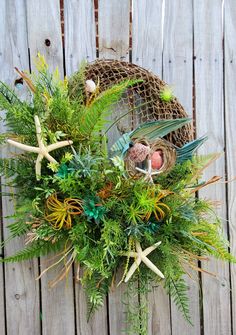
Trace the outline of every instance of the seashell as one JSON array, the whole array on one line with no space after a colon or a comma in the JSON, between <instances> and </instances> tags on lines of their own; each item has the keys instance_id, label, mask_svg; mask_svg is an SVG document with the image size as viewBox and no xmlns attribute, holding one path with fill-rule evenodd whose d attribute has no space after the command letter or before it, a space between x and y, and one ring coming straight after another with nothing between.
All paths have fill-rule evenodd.
<instances>
[{"instance_id":1,"label":"seashell","mask_svg":"<svg viewBox=\"0 0 236 335\"><path fill-rule=\"evenodd\" d=\"M146 159L148 154L149 154L150 150L150 149L148 146L144 145L141 143L136 143L129 149L128 154L128 158L132 161L138 163L142 162Z\"/></svg>"},{"instance_id":2,"label":"seashell","mask_svg":"<svg viewBox=\"0 0 236 335\"><path fill-rule=\"evenodd\" d=\"M92 80L86 80L85 87L86 91L89 93L93 93L96 89L96 85L94 81Z\"/></svg>"},{"instance_id":3,"label":"seashell","mask_svg":"<svg viewBox=\"0 0 236 335\"><path fill-rule=\"evenodd\" d=\"M163 158L163 152L162 150L158 150L154 152L151 157L151 165L152 169L157 170L159 170L162 166L164 161Z\"/></svg>"}]
</instances>

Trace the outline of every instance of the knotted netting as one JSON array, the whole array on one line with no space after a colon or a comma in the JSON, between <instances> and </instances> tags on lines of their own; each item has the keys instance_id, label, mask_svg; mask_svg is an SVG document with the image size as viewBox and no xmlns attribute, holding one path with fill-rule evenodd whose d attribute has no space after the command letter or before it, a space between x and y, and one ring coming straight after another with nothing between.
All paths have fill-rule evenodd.
<instances>
[{"instance_id":1,"label":"knotted netting","mask_svg":"<svg viewBox=\"0 0 236 335\"><path fill-rule=\"evenodd\" d=\"M188 116L183 107L174 96L169 102L161 100L161 93L166 87L166 83L149 71L134 64L122 61L112 60L98 60L94 62L87 64L85 68L85 76L86 80L93 80L97 85L99 82L99 87L100 93L113 85L128 79L139 81L127 89L120 100L116 105L112 116L113 120L117 120L116 126L120 134L130 131L142 123L162 119L169 119L184 118ZM180 147L193 139L193 127L189 124L167 135L165 139L177 146ZM78 84L72 79L70 83L72 87Z\"/></svg>"}]
</instances>

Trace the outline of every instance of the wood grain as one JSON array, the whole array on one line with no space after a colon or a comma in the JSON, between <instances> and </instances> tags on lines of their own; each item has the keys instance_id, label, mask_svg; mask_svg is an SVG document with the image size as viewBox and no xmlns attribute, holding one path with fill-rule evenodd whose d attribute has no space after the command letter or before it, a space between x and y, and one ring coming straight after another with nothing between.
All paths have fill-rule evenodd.
<instances>
[{"instance_id":1,"label":"wood grain","mask_svg":"<svg viewBox=\"0 0 236 335\"><path fill-rule=\"evenodd\" d=\"M193 102L192 104L193 66L193 10L191 1L185 0L178 0L174 2L169 0L165 2L164 22L163 33L164 38L163 47L163 78L173 90L175 96L176 95L188 114L192 117ZM199 297L198 282L195 282L186 276L185 279L189 288L190 314L194 327L187 323L183 318L172 301L171 305L172 335L186 334L190 335L200 335Z\"/></svg>"},{"instance_id":2,"label":"wood grain","mask_svg":"<svg viewBox=\"0 0 236 335\"><path fill-rule=\"evenodd\" d=\"M236 2L233 0L225 1L224 24L224 42L224 67L225 71L224 75L225 85L225 129L226 133L227 165L228 180L232 180L236 175L236 143L234 135L235 135L236 124L235 105L236 84L235 80L236 66L236 41L234 37L236 33ZM229 183L227 188L228 194L228 209L229 229L230 249L232 254L236 257L236 225L235 221L236 217L236 181ZM232 334L236 333L236 265L232 263L230 267L231 273L231 293L232 297L231 299L232 307L231 305L232 319Z\"/></svg>"},{"instance_id":3,"label":"wood grain","mask_svg":"<svg viewBox=\"0 0 236 335\"><path fill-rule=\"evenodd\" d=\"M144 67L161 77L162 75L162 47L163 39L162 32L164 2L161 0L158 1L154 0L142 0L134 2L133 7L132 38L132 61L136 64ZM149 317L148 326L148 334L153 335L157 334L166 335L171 334L170 313L170 309L169 298L161 285L157 285L153 283L147 296L148 302Z\"/></svg>"},{"instance_id":4,"label":"wood grain","mask_svg":"<svg viewBox=\"0 0 236 335\"><path fill-rule=\"evenodd\" d=\"M38 264L37 260L20 263L5 264L5 284L6 306L6 329L7 334L32 335L38 335L40 332L40 317L39 294L39 286L35 279L38 272ZM0 79L9 83L9 85L14 86L14 79L18 76L13 72L14 66L28 70L28 61L27 30L26 19L26 14L23 1L8 1L2 0L0 4ZM24 239L18 239L7 244L4 249L4 255L8 256L13 254L20 249L24 247ZM4 196L2 199L3 211L3 217L11 215L15 212L14 204L9 197ZM13 222L13 219L7 218L3 218L3 224L4 238L6 239L9 233L7 227L8 224ZM2 154L5 158L9 153L10 148L5 146L2 150ZM2 185L2 192L12 191ZM2 179L4 186L6 180ZM3 321L5 316L0 316ZM1 334L5 334L5 332L0 331ZM24 88L21 93L24 94Z\"/></svg>"},{"instance_id":5,"label":"wood grain","mask_svg":"<svg viewBox=\"0 0 236 335\"><path fill-rule=\"evenodd\" d=\"M62 41L60 15L59 1L55 0L50 1L44 0L38 1L34 0L32 1L27 1L27 21L29 29L28 36L31 63L34 70L34 60L39 52L44 55L49 66L50 70L55 70L57 66L63 79L64 75ZM61 335L67 334L70 335L75 335L75 320L74 297L72 271L69 272L67 280L58 284L53 289L49 289L48 284L51 280L55 278L57 274L57 269L51 270L42 277L41 281L42 317L42 335L50 335L54 334ZM44 270L48 265L47 258L42 258L41 261L40 271Z\"/></svg>"},{"instance_id":6,"label":"wood grain","mask_svg":"<svg viewBox=\"0 0 236 335\"><path fill-rule=\"evenodd\" d=\"M129 29L130 1L128 0L116 1L112 0L99 0L98 5L98 15L99 19L98 23L99 43L99 57L102 58L112 59L127 60L129 59Z\"/></svg>"},{"instance_id":7,"label":"wood grain","mask_svg":"<svg viewBox=\"0 0 236 335\"><path fill-rule=\"evenodd\" d=\"M140 0L133 2L132 21L132 62L153 72L161 77L162 75L162 57L163 35L163 20L164 0Z\"/></svg>"},{"instance_id":8,"label":"wood grain","mask_svg":"<svg viewBox=\"0 0 236 335\"><path fill-rule=\"evenodd\" d=\"M203 178L206 180L215 175L225 176L225 162L224 151L225 143L224 122L223 99L223 56L222 41L223 37L222 14L222 1L200 1L196 0L194 3L194 34L195 38L194 42L195 56L195 80L196 102L196 117L197 137L207 133L209 138L206 144L201 148L200 153L223 152L222 157L215 162L204 174ZM201 266L209 271L217 274L217 279L211 276L203 274L202 279L203 305L204 334L227 335L231 334L230 297L229 268L228 264L212 260L207 264ZM205 189L198 193L202 197L222 201L222 206L218 213L222 219L224 228L224 233L227 234L226 210L226 193L224 184L221 183Z\"/></svg>"},{"instance_id":9,"label":"wood grain","mask_svg":"<svg viewBox=\"0 0 236 335\"><path fill-rule=\"evenodd\" d=\"M77 0L65 0L64 4L65 44L65 56L66 72L67 76L78 70L80 65L82 61L86 61L90 62L96 59L96 31L95 22L94 5L94 1L90 0L85 1Z\"/></svg>"}]
</instances>

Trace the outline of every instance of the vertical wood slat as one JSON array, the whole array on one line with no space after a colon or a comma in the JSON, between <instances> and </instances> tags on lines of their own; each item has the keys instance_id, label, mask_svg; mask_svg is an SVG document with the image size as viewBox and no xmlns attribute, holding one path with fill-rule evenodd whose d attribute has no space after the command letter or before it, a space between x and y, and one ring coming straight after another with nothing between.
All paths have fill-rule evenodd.
<instances>
[{"instance_id":1,"label":"vertical wood slat","mask_svg":"<svg viewBox=\"0 0 236 335\"><path fill-rule=\"evenodd\" d=\"M194 32L195 40L194 44L195 54L195 80L196 102L196 119L197 133L198 137L208 132L209 139L200 150L201 153L208 154L211 152L224 152L225 143L224 138L223 87L223 59L222 40L223 36L222 17L222 0L213 1L197 0L194 3ZM209 271L217 274L217 279L211 276L203 274L202 279L203 305L204 334L227 335L231 334L230 295L229 268L228 264L211 259L208 264L203 263L201 266ZM222 183L210 187L201 191L199 196L215 200L220 200L222 204L219 214L223 221L225 234L227 234L226 209L226 198L225 185ZM215 175L225 176L225 161L223 155L205 172L203 178L206 180Z\"/></svg>"},{"instance_id":2,"label":"vertical wood slat","mask_svg":"<svg viewBox=\"0 0 236 335\"><path fill-rule=\"evenodd\" d=\"M0 322L0 332L1 334L5 334L5 325L6 327L5 318L5 306L4 289L4 280L3 265L1 265L0 270L0 313L1 317Z\"/></svg>"},{"instance_id":3,"label":"vertical wood slat","mask_svg":"<svg viewBox=\"0 0 236 335\"><path fill-rule=\"evenodd\" d=\"M5 314L5 301L4 272L4 266L2 263L0 266L0 333L5 334L6 325ZM5 23L5 15L6 7L5 9L6 4L2 2L0 6L0 64L2 69L3 67L2 65L5 61L5 56L3 51L5 48L3 36L4 36L5 31L3 28L1 23ZM0 233L0 241L2 242L4 237L3 234L3 227L4 221L3 219L4 213L2 197L2 193L1 195L0 204L0 226L1 224ZM0 258L2 259L4 255L4 249L2 246L0 249ZM2 184L3 180L2 176L0 179L1 188L0 186L0 192L4 191ZM4 132L2 121L0 121L0 133ZM5 79L3 74L1 70L0 71L0 80L1 80ZM0 157L2 158L2 150L0 153Z\"/></svg>"},{"instance_id":4,"label":"vertical wood slat","mask_svg":"<svg viewBox=\"0 0 236 335\"><path fill-rule=\"evenodd\" d=\"M130 5L130 1L128 0L116 1L112 0L99 0L98 5L98 22L99 44L99 58L115 59L128 61L129 57L129 27ZM116 287L114 291L109 293L108 297L109 319L109 326L110 334L115 335L120 335L125 328L125 307L122 303L124 293L126 288L126 284L122 284L118 287ZM108 135L111 142L118 136L117 129L112 129ZM121 269L117 275L116 283L118 283L123 273L123 269ZM112 117L115 117L114 113Z\"/></svg>"},{"instance_id":5,"label":"vertical wood slat","mask_svg":"<svg viewBox=\"0 0 236 335\"><path fill-rule=\"evenodd\" d=\"M82 61L86 61L90 62L96 59L96 29L95 22L94 5L94 1L92 0L83 1L79 0L64 0L64 25L65 29L64 33L65 37L65 56L66 72L67 76L78 70L80 65Z\"/></svg>"},{"instance_id":6,"label":"vertical wood slat","mask_svg":"<svg viewBox=\"0 0 236 335\"><path fill-rule=\"evenodd\" d=\"M175 1L167 0L165 2L164 24L163 31L163 79L172 87L175 94L183 105L187 113L192 117L192 96L193 74L193 13L192 2L187 0L179 0ZM171 302L172 335L186 334L190 335L200 335L200 329L199 296L198 281L194 281L189 278L190 277L184 276L189 288L190 317L194 325L193 327L185 321L177 309L175 303ZM198 273L194 276L198 279Z\"/></svg>"},{"instance_id":7,"label":"vertical wood slat","mask_svg":"<svg viewBox=\"0 0 236 335\"><path fill-rule=\"evenodd\" d=\"M225 1L224 20L225 35L224 38L225 42L224 45L225 49L224 56L224 67L225 71L224 75L225 83L225 130L227 135L226 140L228 181L235 177L236 165L236 148L235 133L236 125L235 102L236 84L235 80L236 66L236 42L235 38L236 30L236 2L232 0ZM236 186L235 181L228 184L228 207L229 229L230 247L232 255L236 256L236 230L235 226L236 210ZM231 263L231 293L232 297L231 302L232 314L232 334L236 333L236 265Z\"/></svg>"},{"instance_id":8,"label":"vertical wood slat","mask_svg":"<svg viewBox=\"0 0 236 335\"><path fill-rule=\"evenodd\" d=\"M161 76L162 72L162 25L163 21L162 12L164 3L163 0L141 0L133 2L132 25L132 62L140 66L147 68L157 75ZM162 286L158 286L153 283L151 290L147 297L148 301L149 318L148 325L148 334L153 335L158 334L163 335L167 335L171 334L170 311L169 298Z\"/></svg>"},{"instance_id":9,"label":"vertical wood slat","mask_svg":"<svg viewBox=\"0 0 236 335\"><path fill-rule=\"evenodd\" d=\"M140 0L133 2L132 21L132 63L136 64L147 69L151 71L155 74L161 77L162 73L162 60L163 28L162 30L163 19L162 15L164 6L164 0Z\"/></svg>"},{"instance_id":10,"label":"vertical wood slat","mask_svg":"<svg viewBox=\"0 0 236 335\"><path fill-rule=\"evenodd\" d=\"M38 273L38 264L37 260L20 263L5 264L5 283L6 305L6 329L0 331L1 334L5 334L5 331L9 334L30 335L36 335L40 334L40 318L39 295L39 285L34 279ZM14 66L21 68L28 69L28 53L27 38L26 15L24 1L4 0L0 2L0 79L6 82L13 87L14 80L17 76L14 72ZM23 238L8 243L5 247L5 257L13 254L24 246ZM2 200L3 208L3 216L14 214L14 205L9 197L3 196ZM4 238L6 239L8 235L8 229L5 227L14 220L3 218L4 232ZM6 146L2 151L2 155L5 156L13 149ZM10 190L3 186L1 191L6 192ZM0 317L4 321L4 315Z\"/></svg>"},{"instance_id":11,"label":"vertical wood slat","mask_svg":"<svg viewBox=\"0 0 236 335\"><path fill-rule=\"evenodd\" d=\"M112 0L99 0L98 5L98 14L99 22L98 20L99 42L99 58L115 59L124 60L128 61L129 55L129 26L130 4L129 0L116 1Z\"/></svg>"},{"instance_id":12,"label":"vertical wood slat","mask_svg":"<svg viewBox=\"0 0 236 335\"><path fill-rule=\"evenodd\" d=\"M72 1L64 0L65 42L65 55L66 75L69 76L79 69L80 61L93 61L96 57L96 32L94 10L94 4L93 0L86 1L74 0ZM87 309L86 296L84 290L79 283L75 283L75 289L76 299L75 303L76 307L76 315L77 335L98 335L102 334L106 335L108 333L107 322L107 305L105 301L103 306L91 317L89 322L87 322Z\"/></svg>"},{"instance_id":13,"label":"vertical wood slat","mask_svg":"<svg viewBox=\"0 0 236 335\"><path fill-rule=\"evenodd\" d=\"M34 70L33 62L36 57L38 52L45 56L46 60L49 65L50 70L54 70L57 66L63 79L64 74L63 67L63 55L61 29L59 0L46 1L48 0L33 0L26 3L27 8L28 32L28 40L32 67ZM60 335L69 334L71 335L75 334L74 300L73 285L72 271L70 271L66 282L64 281L58 283L56 287L49 289L48 282L56 277L57 273L57 269L51 270L44 275L41 280L42 312L42 331L43 335L48 335L55 334ZM46 257L41 259L41 271L48 266L47 259Z\"/></svg>"}]
</instances>

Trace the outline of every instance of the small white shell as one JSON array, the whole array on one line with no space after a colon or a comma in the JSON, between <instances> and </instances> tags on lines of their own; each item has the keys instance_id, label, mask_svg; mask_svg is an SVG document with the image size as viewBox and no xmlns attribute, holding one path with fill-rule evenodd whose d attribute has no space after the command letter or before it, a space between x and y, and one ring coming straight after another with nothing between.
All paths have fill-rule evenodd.
<instances>
[{"instance_id":1,"label":"small white shell","mask_svg":"<svg viewBox=\"0 0 236 335\"><path fill-rule=\"evenodd\" d=\"M86 80L85 88L87 92L92 93L96 90L96 85L94 81L92 80Z\"/></svg>"}]
</instances>

